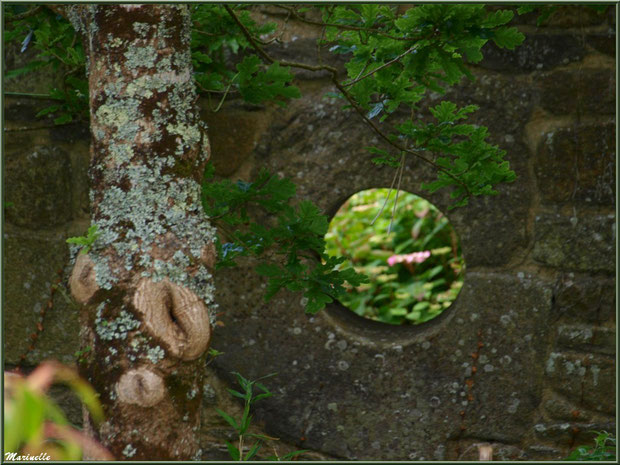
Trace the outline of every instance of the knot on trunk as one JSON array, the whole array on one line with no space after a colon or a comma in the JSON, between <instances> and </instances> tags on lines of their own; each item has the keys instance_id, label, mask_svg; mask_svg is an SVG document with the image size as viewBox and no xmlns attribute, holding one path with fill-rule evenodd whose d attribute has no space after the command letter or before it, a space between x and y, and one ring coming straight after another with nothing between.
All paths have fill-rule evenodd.
<instances>
[{"instance_id":1,"label":"knot on trunk","mask_svg":"<svg viewBox=\"0 0 620 465\"><path fill-rule=\"evenodd\" d=\"M199 297L191 291L166 279L155 283L151 279L145 278L139 282L134 297L133 304L136 309L143 317L143 321L148 331L154 336L162 340L172 355L183 360L192 360L197 358L205 352L209 345L211 332L210 323L207 307Z\"/></svg>"},{"instance_id":2,"label":"knot on trunk","mask_svg":"<svg viewBox=\"0 0 620 465\"><path fill-rule=\"evenodd\" d=\"M143 368L133 369L123 374L116 385L116 390L119 401L126 404L135 404L144 407L150 407L155 405L163 399L164 395L164 382L160 376L146 368L142 367Z\"/></svg>"},{"instance_id":3,"label":"knot on trunk","mask_svg":"<svg viewBox=\"0 0 620 465\"><path fill-rule=\"evenodd\" d=\"M71 293L75 300L81 304L86 304L99 288L96 281L96 275L93 262L90 258L88 254L79 253L71 275L69 281L70 289Z\"/></svg>"}]
</instances>

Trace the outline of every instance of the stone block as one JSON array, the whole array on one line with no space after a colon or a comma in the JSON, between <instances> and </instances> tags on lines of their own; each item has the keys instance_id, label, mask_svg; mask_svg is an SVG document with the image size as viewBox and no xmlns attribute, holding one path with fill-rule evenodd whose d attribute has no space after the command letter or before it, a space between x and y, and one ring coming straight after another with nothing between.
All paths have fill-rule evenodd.
<instances>
[{"instance_id":1,"label":"stone block","mask_svg":"<svg viewBox=\"0 0 620 465\"><path fill-rule=\"evenodd\" d=\"M536 216L535 223L535 243L533 253L533 257L536 261L550 266L569 270L615 272L615 218L614 214L606 215L586 215L570 218L556 214L541 214Z\"/></svg>"},{"instance_id":2,"label":"stone block","mask_svg":"<svg viewBox=\"0 0 620 465\"><path fill-rule=\"evenodd\" d=\"M615 426L614 422L585 423L565 422L563 423L539 423L534 426L534 433L537 438L541 440L551 442L557 445L571 448L578 445L587 444L592 444L594 435L591 431L597 431L604 430L611 431L615 430Z\"/></svg>"},{"instance_id":3,"label":"stone block","mask_svg":"<svg viewBox=\"0 0 620 465\"><path fill-rule=\"evenodd\" d=\"M526 455L529 460L545 461L552 460L560 460L566 457L568 455L563 451L558 448L541 445L532 445L526 449Z\"/></svg>"},{"instance_id":4,"label":"stone block","mask_svg":"<svg viewBox=\"0 0 620 465\"><path fill-rule=\"evenodd\" d=\"M7 221L15 225L35 229L43 229L55 227L72 219L72 180L70 159L68 153L54 146L37 146L26 152L21 152L17 154L7 155L4 177L5 200L13 204L5 210Z\"/></svg>"},{"instance_id":5,"label":"stone block","mask_svg":"<svg viewBox=\"0 0 620 465\"><path fill-rule=\"evenodd\" d=\"M600 114L611 115L615 114L616 108L615 102L616 88L615 71L611 69L597 68L579 68L574 69L558 70L543 74L536 82L539 87L541 106L548 112L555 115L571 114L577 112L581 115L590 114ZM613 135L613 127L609 128Z\"/></svg>"},{"instance_id":6,"label":"stone block","mask_svg":"<svg viewBox=\"0 0 620 465\"><path fill-rule=\"evenodd\" d=\"M607 31L603 32L595 33L588 35L587 41L592 47L598 51L607 55L615 58L616 54L616 37L614 28L610 27Z\"/></svg>"},{"instance_id":7,"label":"stone block","mask_svg":"<svg viewBox=\"0 0 620 465\"><path fill-rule=\"evenodd\" d=\"M570 401L582 405L591 410L608 414L615 412L615 368L613 359L608 357L590 354L577 354L565 352L551 352L546 362L545 372L553 388L557 391L567 396Z\"/></svg>"},{"instance_id":8,"label":"stone block","mask_svg":"<svg viewBox=\"0 0 620 465\"><path fill-rule=\"evenodd\" d=\"M585 409L577 403L570 402L563 396L555 392L551 392L543 405L545 413L553 420L560 420L564 422L574 422L576 421L585 422L591 419L592 413Z\"/></svg>"},{"instance_id":9,"label":"stone block","mask_svg":"<svg viewBox=\"0 0 620 465\"><path fill-rule=\"evenodd\" d=\"M268 110L256 108L252 111L233 105L226 106L216 113L211 110L207 102L203 99L201 115L208 127L208 135L211 148L211 159L219 176L231 176L252 153L261 134L265 132L269 124L271 117Z\"/></svg>"},{"instance_id":10,"label":"stone block","mask_svg":"<svg viewBox=\"0 0 620 465\"><path fill-rule=\"evenodd\" d=\"M616 302L615 297L615 280L611 278L595 278L581 274L568 273L565 278L560 280L557 285L555 295L554 311L556 319L569 322L584 322L600 324L615 323Z\"/></svg>"},{"instance_id":11,"label":"stone block","mask_svg":"<svg viewBox=\"0 0 620 465\"><path fill-rule=\"evenodd\" d=\"M583 325L562 325L558 327L558 345L567 349L576 350L583 352L591 352L600 353L608 355L615 355L616 351L616 332L614 328L607 328L595 326Z\"/></svg>"},{"instance_id":12,"label":"stone block","mask_svg":"<svg viewBox=\"0 0 620 465\"><path fill-rule=\"evenodd\" d=\"M290 442L341 458L396 460L407 459L414 450L419 458L434 459L440 447L447 447L446 439L464 433L471 437L482 437L506 444L516 444L531 429L531 412L540 404L545 361L540 359L548 341L551 285L525 276L468 272L462 292L451 308L427 324L415 327L390 326L361 318L335 304L315 316L303 316L299 294L281 293L268 303L261 301L261 281L245 268L220 272L216 279L221 284L218 299L221 307L223 324L214 331L213 346L225 353L213 361L220 374L232 380L226 373L235 370L252 379L276 371L279 375L264 382L275 395L257 405L257 418L265 421L269 432Z\"/></svg>"},{"instance_id":13,"label":"stone block","mask_svg":"<svg viewBox=\"0 0 620 465\"><path fill-rule=\"evenodd\" d=\"M615 122L585 125L560 129L546 134L539 145L534 167L543 203L561 203L571 201L587 205L604 205L613 206L615 202Z\"/></svg>"},{"instance_id":14,"label":"stone block","mask_svg":"<svg viewBox=\"0 0 620 465\"><path fill-rule=\"evenodd\" d=\"M58 278L58 270L64 270L68 257L68 248L65 242L67 235L63 233L49 234L37 234L5 226L4 231L3 278L4 303L3 308L3 324L5 337L4 350L4 359L6 363L16 364L22 354L26 352L31 343L30 335L36 331L40 310L45 307L50 296L50 288ZM61 292L54 293L53 307L48 310L42 323L43 330L26 360L26 365L35 365L46 359L55 359L68 364L74 361L74 354L79 348L79 336L78 309L66 301Z\"/></svg>"},{"instance_id":15,"label":"stone block","mask_svg":"<svg viewBox=\"0 0 620 465\"><path fill-rule=\"evenodd\" d=\"M540 34L527 34L523 43L514 50L500 49L491 40L483 47L482 51L484 58L479 65L486 69L507 73L518 74L541 70L547 70L563 64L579 61L585 56L586 51L578 35L561 33L552 35Z\"/></svg>"}]
</instances>

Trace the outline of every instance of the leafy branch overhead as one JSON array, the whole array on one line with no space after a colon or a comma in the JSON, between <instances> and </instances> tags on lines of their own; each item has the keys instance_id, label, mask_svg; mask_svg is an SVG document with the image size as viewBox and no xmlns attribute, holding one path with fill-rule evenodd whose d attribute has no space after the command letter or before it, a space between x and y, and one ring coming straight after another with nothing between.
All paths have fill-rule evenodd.
<instances>
[{"instance_id":1,"label":"leafy branch overhead","mask_svg":"<svg viewBox=\"0 0 620 465\"><path fill-rule=\"evenodd\" d=\"M325 252L325 234L328 228L328 220L311 201L302 201L297 205L291 205L297 187L289 180L262 171L254 182L232 181L227 179L213 183L214 168L209 164L202 186L202 201L205 212L217 225L219 230L228 238L228 242L217 241L218 260L217 268L235 266L237 257L259 256L263 260L256 268L257 273L269 279L265 298L269 299L282 289L304 292L306 313L315 313L345 292L345 281L355 287L367 281L366 277L357 273L351 268L334 270L345 259L328 256ZM248 211L256 212L260 210L269 214L276 219L268 226L252 221Z\"/></svg>"},{"instance_id":2,"label":"leafy branch overhead","mask_svg":"<svg viewBox=\"0 0 620 465\"><path fill-rule=\"evenodd\" d=\"M514 49L525 37L511 25L513 10L489 10L483 5L433 3L402 8L397 5L365 4L271 5L273 11L283 12L283 23L260 22L260 5L192 3L192 53L195 83L200 93L210 101L212 109L217 112L228 98L240 98L255 105L270 102L281 105L302 95L294 83L293 68L322 73L330 78L334 91L327 95L338 98L387 145L368 147L376 164L387 164L396 169L395 179L409 161L415 158L434 167L438 178L422 187L430 192L449 187L455 206L464 206L472 196L496 194L496 185L516 179L504 157L505 151L487 142L488 130L465 122L476 106L459 107L445 100L426 111L422 104L430 93L442 94L464 77L474 79L468 66L483 60L482 47L490 41L503 48ZM256 272L268 278L267 298L282 290L303 291L308 312L315 313L344 292L344 285L358 286L367 279L350 268L337 269L343 260L324 254L327 220L310 201L292 202L296 187L289 181L263 172L251 182L213 181L210 171L203 186L203 205L208 215L216 221L226 241L218 243L220 266L231 266L237 257L258 256L263 260ZM49 65L63 73L61 86L50 90L48 96L54 103L38 113L53 116L57 125L86 117L88 102L83 50L75 32L67 21L46 9L12 5L4 7L6 20L5 41L17 43L22 52L30 51L34 58L24 67L6 72L7 80ZM272 54L271 44L279 42L291 21L311 24L317 28L317 56L295 61L278 60ZM261 209L273 218L269 225L259 224L249 217L249 209ZM336 54L346 59L343 71L325 63L323 53ZM88 248L96 238L95 231L84 237L70 239Z\"/></svg>"},{"instance_id":3,"label":"leafy branch overhead","mask_svg":"<svg viewBox=\"0 0 620 465\"><path fill-rule=\"evenodd\" d=\"M275 22L258 22L257 5L193 4L192 9L192 52L195 81L202 95L220 102L211 106L218 111L226 99L235 96L254 104L273 102L283 106L287 99L301 97L300 91L293 83L292 68L328 73L338 92L330 94L340 98L391 147L391 152L377 147L369 147L370 152L383 154L377 161L390 160L393 167L401 166L401 155L417 158L432 165L437 172L438 180L423 187L432 192L443 187L451 187L455 206L465 205L471 196L495 194L494 185L515 179L504 159L505 152L485 142L487 134L484 128L469 130L467 124L446 128L454 122L439 120L439 126L426 125L414 116L421 112L420 104L429 92L444 93L447 86L456 85L463 77L474 78L467 66L483 60L482 47L490 41L503 48L513 49L525 39L522 33L507 24L514 18L511 10L488 11L483 5L455 4L420 4L401 11L394 5L369 4L293 5L273 5L287 15L281 32ZM22 68L8 71L6 77L10 79L44 66L64 70L63 87L50 90L49 98L57 102L42 110L39 115L55 114L58 125L87 115L87 86L83 68L84 56L80 43L68 22L45 9L32 9L32 15L22 6L6 6L5 11L9 25L5 32L5 41L22 41L22 49L35 48L37 57ZM302 62L278 61L268 53L269 45L279 40L291 20L309 23L319 27L316 63L312 65L305 56ZM347 58L344 77L335 68L325 65L321 55L325 50ZM460 118L470 112L468 107L458 113ZM412 115L406 122L401 119L405 112ZM518 12L529 13L533 8L522 8ZM465 150L473 150L472 155L464 156Z\"/></svg>"}]
</instances>

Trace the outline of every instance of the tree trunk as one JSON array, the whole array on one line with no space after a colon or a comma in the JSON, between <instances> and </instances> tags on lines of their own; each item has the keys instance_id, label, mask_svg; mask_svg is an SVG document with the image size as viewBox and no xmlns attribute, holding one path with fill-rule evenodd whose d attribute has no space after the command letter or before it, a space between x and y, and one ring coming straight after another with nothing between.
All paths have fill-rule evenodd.
<instances>
[{"instance_id":1,"label":"tree trunk","mask_svg":"<svg viewBox=\"0 0 620 465\"><path fill-rule=\"evenodd\" d=\"M199 458L198 435L205 355L210 339L210 314L213 304L212 270L215 260L214 231L203 214L200 199L200 179L209 155L208 141L199 119L192 73L190 45L190 14L188 5L88 5L56 6L83 36L89 81L92 142L90 171L92 220L101 234L87 254L79 254L70 280L71 292L81 306L82 347L86 352L79 369L99 394L107 419L100 426L87 422L96 437L119 459L181 460Z\"/></svg>"}]
</instances>

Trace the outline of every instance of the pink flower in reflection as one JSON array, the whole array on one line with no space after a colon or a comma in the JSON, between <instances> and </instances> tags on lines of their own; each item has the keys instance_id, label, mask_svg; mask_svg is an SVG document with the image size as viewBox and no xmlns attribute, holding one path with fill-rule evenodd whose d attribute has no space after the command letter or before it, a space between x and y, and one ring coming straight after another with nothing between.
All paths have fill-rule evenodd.
<instances>
[{"instance_id":1,"label":"pink flower in reflection","mask_svg":"<svg viewBox=\"0 0 620 465\"><path fill-rule=\"evenodd\" d=\"M393 255L388 258L387 262L389 266L393 266L398 263L421 263L425 261L431 255L431 251L425 250L427 251L416 252L408 254L397 255Z\"/></svg>"}]
</instances>

